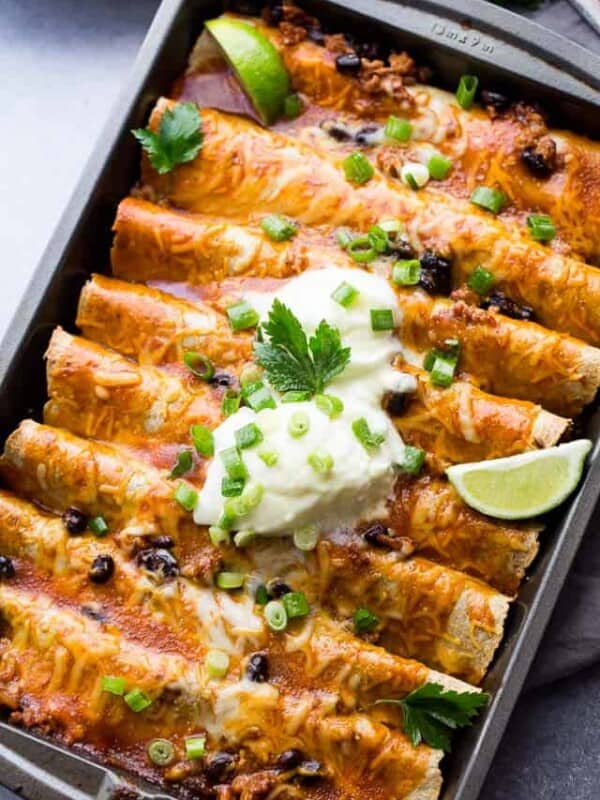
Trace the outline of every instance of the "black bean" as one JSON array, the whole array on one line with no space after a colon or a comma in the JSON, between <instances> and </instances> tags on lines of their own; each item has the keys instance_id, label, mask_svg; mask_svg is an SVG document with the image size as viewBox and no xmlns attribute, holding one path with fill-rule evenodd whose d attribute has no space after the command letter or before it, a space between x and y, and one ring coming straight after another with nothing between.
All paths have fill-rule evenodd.
<instances>
[{"instance_id":1,"label":"black bean","mask_svg":"<svg viewBox=\"0 0 600 800\"><path fill-rule=\"evenodd\" d=\"M376 60L387 61L389 54L386 48L379 43L370 41L372 42L365 42L359 43L356 47L356 51L359 56L371 60Z\"/></svg>"},{"instance_id":2,"label":"black bean","mask_svg":"<svg viewBox=\"0 0 600 800\"><path fill-rule=\"evenodd\" d=\"M316 27L313 27L307 30L307 36L309 40L319 45L325 45L325 36L322 30Z\"/></svg>"},{"instance_id":3,"label":"black bean","mask_svg":"<svg viewBox=\"0 0 600 800\"><path fill-rule=\"evenodd\" d=\"M282 0L275 0L275 2L271 2L268 7L266 11L267 20L270 25L275 26L279 25L279 23L283 21L284 17L283 3Z\"/></svg>"},{"instance_id":4,"label":"black bean","mask_svg":"<svg viewBox=\"0 0 600 800\"><path fill-rule=\"evenodd\" d=\"M389 414L395 416L399 416L405 411L407 402L407 395L402 393L389 393L386 398L386 409Z\"/></svg>"},{"instance_id":5,"label":"black bean","mask_svg":"<svg viewBox=\"0 0 600 800\"><path fill-rule=\"evenodd\" d=\"M320 127L332 138L337 141L349 141L353 138L353 134L341 124L337 123L336 120L331 119L327 119L322 122Z\"/></svg>"},{"instance_id":6,"label":"black bean","mask_svg":"<svg viewBox=\"0 0 600 800\"><path fill-rule=\"evenodd\" d=\"M88 522L87 517L81 511L74 507L68 507L62 516L63 522L69 534L74 535L81 534L86 530Z\"/></svg>"},{"instance_id":7,"label":"black bean","mask_svg":"<svg viewBox=\"0 0 600 800\"><path fill-rule=\"evenodd\" d=\"M297 768L304 760L304 754L298 749L289 749L281 753L277 761L277 767L282 770L286 771Z\"/></svg>"},{"instance_id":8,"label":"black bean","mask_svg":"<svg viewBox=\"0 0 600 800\"><path fill-rule=\"evenodd\" d=\"M351 52L337 56L336 61L336 68L340 73L355 75L360 71L361 65L361 58L355 53Z\"/></svg>"},{"instance_id":9,"label":"black bean","mask_svg":"<svg viewBox=\"0 0 600 800\"><path fill-rule=\"evenodd\" d=\"M100 606L83 605L81 608L82 613L89 618L99 622L105 622L107 618L106 614L102 610Z\"/></svg>"},{"instance_id":10,"label":"black bean","mask_svg":"<svg viewBox=\"0 0 600 800\"><path fill-rule=\"evenodd\" d=\"M175 545L175 543L171 536L165 535L160 535L150 540L153 547L167 550L172 549Z\"/></svg>"},{"instance_id":11,"label":"black bean","mask_svg":"<svg viewBox=\"0 0 600 800\"><path fill-rule=\"evenodd\" d=\"M179 573L179 567L176 559L167 549L153 548L147 548L140 551L136 556L136 562L138 566L156 575L164 580L176 577Z\"/></svg>"},{"instance_id":12,"label":"black bean","mask_svg":"<svg viewBox=\"0 0 600 800\"><path fill-rule=\"evenodd\" d=\"M306 760L297 768L297 776L305 780L311 780L323 777L325 774L322 766L318 761L312 760Z\"/></svg>"},{"instance_id":13,"label":"black bean","mask_svg":"<svg viewBox=\"0 0 600 800\"><path fill-rule=\"evenodd\" d=\"M224 387L232 387L235 383L235 378L230 375L226 373L216 373L213 377L210 382L213 384Z\"/></svg>"},{"instance_id":14,"label":"black bean","mask_svg":"<svg viewBox=\"0 0 600 800\"><path fill-rule=\"evenodd\" d=\"M520 305L508 297L501 291L496 291L490 295L486 301L482 305L483 308L495 307L501 314L515 319L526 320L532 320L534 316L533 308L525 305Z\"/></svg>"},{"instance_id":15,"label":"black bean","mask_svg":"<svg viewBox=\"0 0 600 800\"><path fill-rule=\"evenodd\" d=\"M267 584L267 591L270 597L279 598L286 594L292 593L292 589L283 581L279 578L275 578L270 580Z\"/></svg>"},{"instance_id":16,"label":"black bean","mask_svg":"<svg viewBox=\"0 0 600 800\"><path fill-rule=\"evenodd\" d=\"M214 754L207 763L204 771L207 778L212 784L222 783L227 776L232 772L235 765L235 759L233 755L224 751L221 751Z\"/></svg>"},{"instance_id":17,"label":"black bean","mask_svg":"<svg viewBox=\"0 0 600 800\"><path fill-rule=\"evenodd\" d=\"M246 676L252 681L260 683L268 681L269 675L269 667L267 655L262 652L258 652L251 655L246 666Z\"/></svg>"},{"instance_id":18,"label":"black bean","mask_svg":"<svg viewBox=\"0 0 600 800\"><path fill-rule=\"evenodd\" d=\"M110 555L102 554L95 557L88 574L91 581L98 584L106 583L114 574L115 567L113 558Z\"/></svg>"},{"instance_id":19,"label":"black bean","mask_svg":"<svg viewBox=\"0 0 600 800\"><path fill-rule=\"evenodd\" d=\"M501 111L507 108L511 101L506 96L499 92L487 90L481 90L480 96L482 103L487 106L491 106L498 111Z\"/></svg>"},{"instance_id":20,"label":"black bean","mask_svg":"<svg viewBox=\"0 0 600 800\"><path fill-rule=\"evenodd\" d=\"M382 540L389 538L388 529L383 523L374 523L365 530L363 532L363 538L370 544L377 546L382 546Z\"/></svg>"},{"instance_id":21,"label":"black bean","mask_svg":"<svg viewBox=\"0 0 600 800\"><path fill-rule=\"evenodd\" d=\"M521 153L521 161L533 174L539 177L547 177L555 170L555 163L550 163L541 152L537 151L535 147L526 147Z\"/></svg>"},{"instance_id":22,"label":"black bean","mask_svg":"<svg viewBox=\"0 0 600 800\"><path fill-rule=\"evenodd\" d=\"M14 565L12 559L4 555L0 555L0 579L6 579L14 577L15 573Z\"/></svg>"},{"instance_id":23,"label":"black bean","mask_svg":"<svg viewBox=\"0 0 600 800\"><path fill-rule=\"evenodd\" d=\"M414 249L409 242L404 239L400 238L393 240L388 237L389 241L389 247L392 253L396 258L403 259L414 259L416 254Z\"/></svg>"},{"instance_id":24,"label":"black bean","mask_svg":"<svg viewBox=\"0 0 600 800\"><path fill-rule=\"evenodd\" d=\"M421 274L419 282L420 286L428 292L432 294L436 294L449 295L452 289L451 282L451 261L431 251L426 251L420 259L421 267Z\"/></svg>"},{"instance_id":25,"label":"black bean","mask_svg":"<svg viewBox=\"0 0 600 800\"><path fill-rule=\"evenodd\" d=\"M373 134L377 133L380 129L380 126L374 125L367 125L362 128L356 132L354 138L357 144L362 145L369 145L373 144Z\"/></svg>"}]
</instances>

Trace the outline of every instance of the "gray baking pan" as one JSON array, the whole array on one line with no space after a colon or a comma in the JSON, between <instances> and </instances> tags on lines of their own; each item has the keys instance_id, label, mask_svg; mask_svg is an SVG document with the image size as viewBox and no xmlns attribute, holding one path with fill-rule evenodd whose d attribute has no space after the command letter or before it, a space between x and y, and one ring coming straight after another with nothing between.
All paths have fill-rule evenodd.
<instances>
[{"instance_id":1,"label":"gray baking pan","mask_svg":"<svg viewBox=\"0 0 600 800\"><path fill-rule=\"evenodd\" d=\"M187 56L205 20L221 12L222 3L205 0L163 0L125 88L101 136L0 348L0 434L4 438L24 416L39 416L46 393L43 356L52 328L58 324L72 330L79 290L90 273L108 269L111 226L118 203L137 178L139 154L130 129L144 124L156 97L167 92L177 76L184 70ZM382 37L405 47L434 69L434 82L451 88L465 71L476 71L483 84L509 92L511 96L539 102L553 112L552 123L600 138L600 60L586 50L536 24L480 0L425 0L401 3L382 0L301 0L302 5L339 30L359 30L364 38ZM473 728L457 739L455 752L445 760L443 800L476 800L563 583L600 494L600 460L598 453L599 413L588 418L586 432L595 442L586 477L576 496L549 519L542 550L509 615L505 639L484 685L492 695L492 703ZM0 781L30 800L113 800L140 797L149 800L165 800L168 795L90 762L83 753L69 752L0 721Z\"/></svg>"}]
</instances>

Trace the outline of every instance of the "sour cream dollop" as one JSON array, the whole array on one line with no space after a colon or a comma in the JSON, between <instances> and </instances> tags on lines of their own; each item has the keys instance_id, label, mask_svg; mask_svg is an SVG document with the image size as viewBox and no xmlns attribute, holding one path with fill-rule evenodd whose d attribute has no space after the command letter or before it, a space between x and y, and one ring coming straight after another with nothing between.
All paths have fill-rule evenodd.
<instances>
[{"instance_id":1,"label":"sour cream dollop","mask_svg":"<svg viewBox=\"0 0 600 800\"><path fill-rule=\"evenodd\" d=\"M220 488L226 473L220 452L235 445L235 431L253 421L264 436L261 443L240 451L249 475L247 486L258 485L263 487L262 500L234 528L253 529L256 534L291 534L296 528L314 524L324 529L343 524L351 524L379 513L394 484L394 464L402 461L405 446L382 406L383 395L388 391L403 392L415 391L414 378L391 367L395 356L402 353L402 345L394 331L372 331L370 313L372 309L391 309L397 326L400 321L394 292L384 278L356 269L328 268L308 271L289 281L274 293L247 292L245 298L265 321L275 298L287 305L299 320L309 337L323 319L339 330L343 346L351 347L351 358L347 368L326 387L325 392L342 400L345 409L333 420L318 408L314 400L292 403L278 403L276 408L257 412L245 407L226 419L214 432L215 456L208 469L206 480L194 513L195 523L205 525L217 524L225 507ZM365 448L352 430L352 422L363 417L372 432L385 436L379 447ZM332 299L332 294L345 281L359 293L349 309ZM290 434L290 419L297 413L305 414L309 424L307 432L299 438ZM330 456L334 465L325 473L315 470L310 461L314 454ZM277 454L277 462L269 466L260 456L265 453Z\"/></svg>"}]
</instances>

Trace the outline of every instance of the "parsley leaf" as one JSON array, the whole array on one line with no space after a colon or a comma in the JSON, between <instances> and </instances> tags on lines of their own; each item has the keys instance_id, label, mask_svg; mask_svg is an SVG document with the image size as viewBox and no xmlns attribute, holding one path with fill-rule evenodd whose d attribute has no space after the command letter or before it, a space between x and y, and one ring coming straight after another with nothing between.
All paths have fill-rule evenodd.
<instances>
[{"instance_id":1,"label":"parsley leaf","mask_svg":"<svg viewBox=\"0 0 600 800\"><path fill-rule=\"evenodd\" d=\"M177 104L164 112L160 120L158 133L148 128L133 129L132 132L148 155L151 163L160 175L170 172L176 165L194 160L201 148L203 140L200 115L197 106L190 102Z\"/></svg>"},{"instance_id":2,"label":"parsley leaf","mask_svg":"<svg viewBox=\"0 0 600 800\"><path fill-rule=\"evenodd\" d=\"M472 724L473 719L488 702L489 694L481 692L459 692L452 690L445 690L442 685L434 683L426 683L402 699L383 699L376 701L376 704L397 704L402 710L404 731L410 738L415 747L423 741L432 747L449 752L451 748L451 735L452 731Z\"/></svg>"},{"instance_id":3,"label":"parsley leaf","mask_svg":"<svg viewBox=\"0 0 600 800\"><path fill-rule=\"evenodd\" d=\"M275 299L267 321L261 328L262 341L256 341L254 345L255 360L265 369L266 375L271 385L280 392L297 391L309 392L311 396L318 393L322 393L324 388L333 378L344 370L350 359L350 348L342 347L339 331L322 319L309 341L298 319L288 307L279 300Z\"/></svg>"}]
</instances>

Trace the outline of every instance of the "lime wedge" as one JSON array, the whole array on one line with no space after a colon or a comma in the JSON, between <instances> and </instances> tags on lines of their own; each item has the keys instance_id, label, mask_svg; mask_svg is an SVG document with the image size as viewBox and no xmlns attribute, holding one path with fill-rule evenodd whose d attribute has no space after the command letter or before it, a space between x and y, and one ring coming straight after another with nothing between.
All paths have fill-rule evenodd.
<instances>
[{"instance_id":1,"label":"lime wedge","mask_svg":"<svg viewBox=\"0 0 600 800\"><path fill-rule=\"evenodd\" d=\"M290 81L282 59L273 44L259 31L252 25L234 18L220 17L206 23L206 27L221 48L236 74L245 92L263 121L267 124L271 124L283 114L285 100L290 93Z\"/></svg>"},{"instance_id":2,"label":"lime wedge","mask_svg":"<svg viewBox=\"0 0 600 800\"><path fill-rule=\"evenodd\" d=\"M580 480L585 459L592 446L591 440L582 439L558 446L499 459L455 465L446 470L449 479L465 503L484 514L503 519L521 519L535 516L555 508L571 494Z\"/></svg>"}]
</instances>

